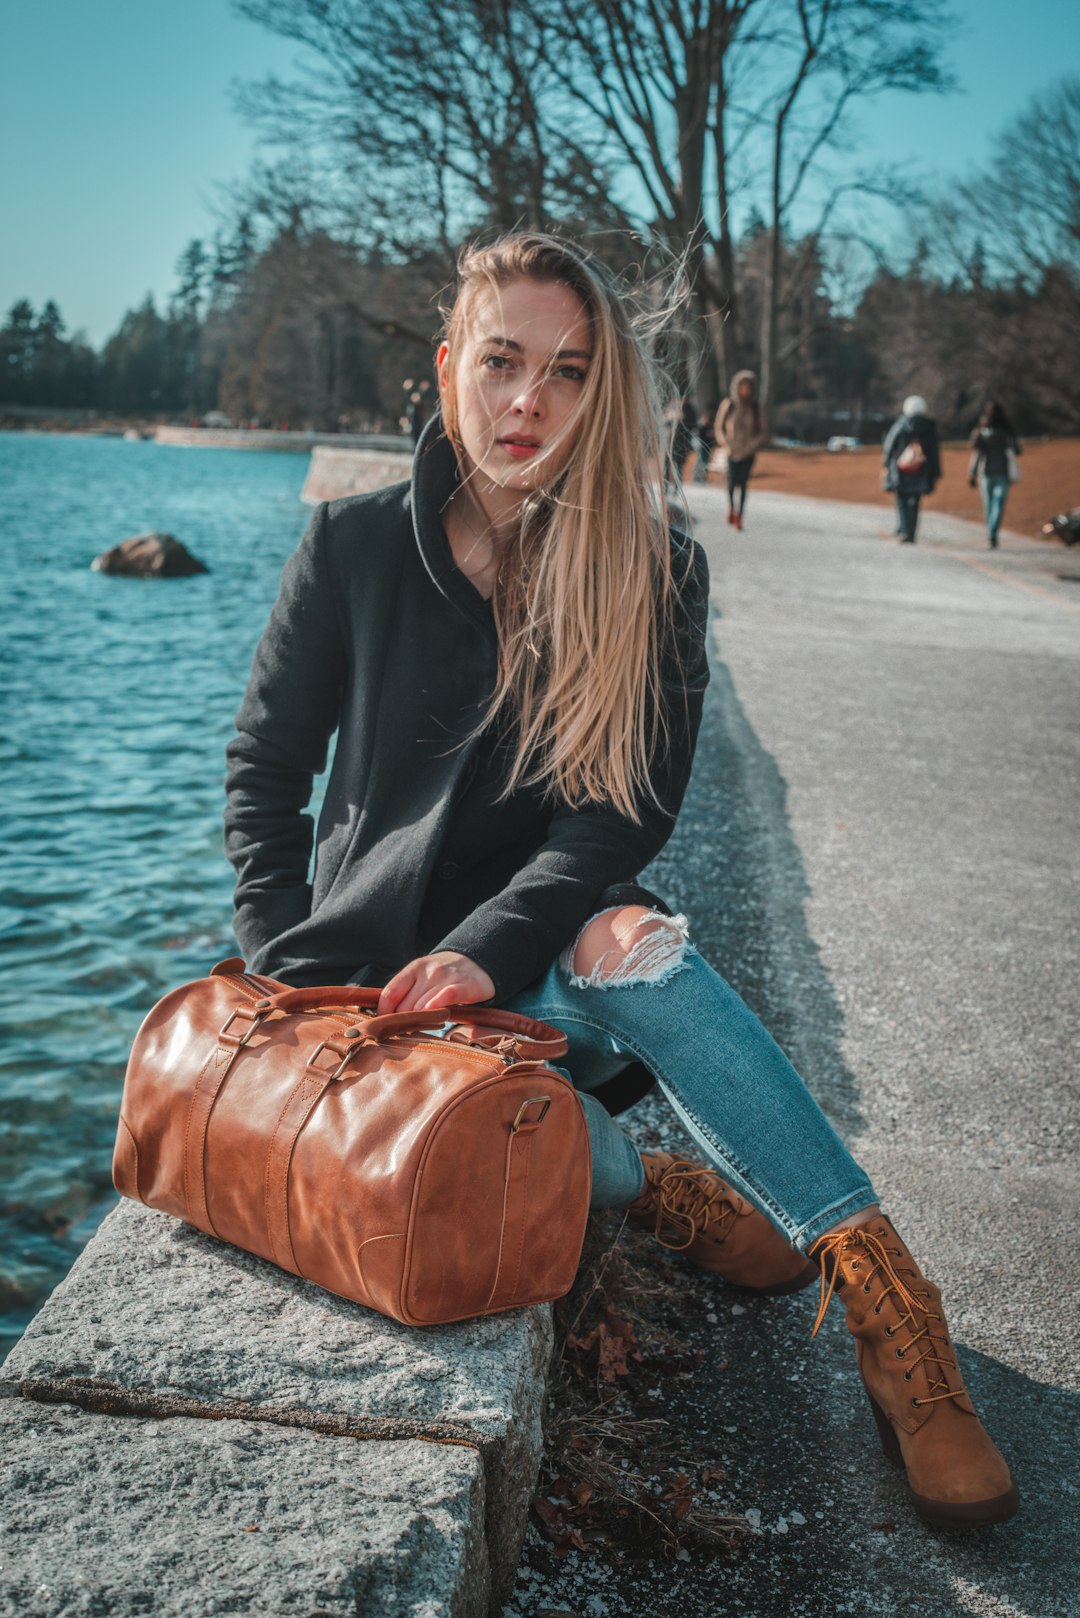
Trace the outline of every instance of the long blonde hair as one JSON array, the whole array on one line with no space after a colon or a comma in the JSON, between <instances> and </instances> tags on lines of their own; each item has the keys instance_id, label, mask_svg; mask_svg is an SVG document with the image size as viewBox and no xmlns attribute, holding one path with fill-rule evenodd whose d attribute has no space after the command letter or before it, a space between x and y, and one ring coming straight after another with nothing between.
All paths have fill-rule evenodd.
<instances>
[{"instance_id":1,"label":"long blonde hair","mask_svg":"<svg viewBox=\"0 0 1080 1618\"><path fill-rule=\"evenodd\" d=\"M503 796L518 786L543 785L554 798L573 804L608 804L637 823L641 799L656 801L650 782L650 763L665 741L661 684L665 664L673 652L673 574L665 484L664 400L659 371L648 354L642 327L661 323L654 305L635 318L630 299L600 262L548 233L513 232L486 246L471 245L461 253L453 305L442 310L451 378L466 343L469 321L478 293L522 279L565 284L579 296L591 327L592 358L568 432L578 433L567 464L523 500L519 530L501 549L492 600L500 650L497 684L482 725L512 719L518 737ZM460 458L452 380L444 397L444 425Z\"/></svg>"}]
</instances>

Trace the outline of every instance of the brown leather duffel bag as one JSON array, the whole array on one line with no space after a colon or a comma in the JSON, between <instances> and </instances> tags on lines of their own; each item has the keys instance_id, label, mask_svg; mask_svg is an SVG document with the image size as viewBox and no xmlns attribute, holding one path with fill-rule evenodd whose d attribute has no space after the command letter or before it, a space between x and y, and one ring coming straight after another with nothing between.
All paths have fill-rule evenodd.
<instances>
[{"instance_id":1,"label":"brown leather duffel bag","mask_svg":"<svg viewBox=\"0 0 1080 1618\"><path fill-rule=\"evenodd\" d=\"M591 1162L583 1109L572 1083L545 1064L566 1052L565 1035L532 1019L480 1006L377 1016L378 991L349 986L297 989L246 972L238 959L167 995L150 1012L136 1037L126 1074L113 1166L116 1190L409 1325L442 1323L554 1299L570 1289L579 1261L591 1190Z\"/></svg>"}]
</instances>

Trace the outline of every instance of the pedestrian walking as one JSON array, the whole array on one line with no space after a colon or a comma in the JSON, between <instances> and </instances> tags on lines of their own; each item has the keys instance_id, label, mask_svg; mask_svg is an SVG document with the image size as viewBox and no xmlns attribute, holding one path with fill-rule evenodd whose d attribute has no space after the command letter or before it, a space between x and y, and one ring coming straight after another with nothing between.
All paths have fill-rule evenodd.
<instances>
[{"instance_id":1,"label":"pedestrian walking","mask_svg":"<svg viewBox=\"0 0 1080 1618\"><path fill-rule=\"evenodd\" d=\"M901 414L890 429L883 446L884 487L895 494L897 510L897 532L903 543L915 543L922 495L931 493L941 477L940 450L936 424L930 416L925 398L911 394L904 402Z\"/></svg>"},{"instance_id":2,"label":"pedestrian walking","mask_svg":"<svg viewBox=\"0 0 1080 1618\"><path fill-rule=\"evenodd\" d=\"M757 396L757 384L755 372L745 370L736 373L732 381L729 396L721 405L716 415L714 430L716 444L725 453L729 503L728 522L738 529L742 529L747 495L747 487L757 452L768 439L767 424Z\"/></svg>"},{"instance_id":3,"label":"pedestrian walking","mask_svg":"<svg viewBox=\"0 0 1080 1618\"><path fill-rule=\"evenodd\" d=\"M670 837L688 782L707 681L708 570L702 550L670 517L664 490L665 434L651 358L620 285L586 252L542 234L518 233L464 251L437 354L440 408L421 435L410 483L319 506L284 574L228 748L226 847L237 873L235 931L250 968L296 985L347 983L380 986L380 1013L493 1003L561 1027L590 1135L593 1206L616 1207L703 1270L757 1292L787 1292L820 1281L819 1319L838 1295L858 1344L858 1365L886 1451L905 1464L919 1514L939 1526L1003 1521L1018 1505L1012 1478L967 1397L937 1293L879 1207L877 1194L765 1027L689 942L687 921L640 884L640 874ZM700 1146L702 1161L638 1149L613 1118L645 1069ZM338 731L309 880L312 834L306 804Z\"/></svg>"},{"instance_id":4,"label":"pedestrian walking","mask_svg":"<svg viewBox=\"0 0 1080 1618\"><path fill-rule=\"evenodd\" d=\"M713 405L699 416L697 427L697 436L698 450L693 479L694 484L707 484L708 472L716 444L715 431L715 419L717 407Z\"/></svg>"},{"instance_id":5,"label":"pedestrian walking","mask_svg":"<svg viewBox=\"0 0 1080 1618\"><path fill-rule=\"evenodd\" d=\"M414 383L413 379L407 379L402 385L407 395L406 409L403 422L413 440L414 449L431 414L430 383L426 378Z\"/></svg>"},{"instance_id":6,"label":"pedestrian walking","mask_svg":"<svg viewBox=\"0 0 1080 1618\"><path fill-rule=\"evenodd\" d=\"M1001 403L992 399L987 402L970 440L971 456L968 471L970 485L980 489L984 511L989 546L997 549L999 532L1011 483L1019 480L1018 456L1022 453L1022 446Z\"/></svg>"},{"instance_id":7,"label":"pedestrian walking","mask_svg":"<svg viewBox=\"0 0 1080 1618\"><path fill-rule=\"evenodd\" d=\"M690 398L684 397L678 401L672 429L670 459L675 479L682 481L685 465L696 444L697 438L697 413Z\"/></svg>"}]
</instances>

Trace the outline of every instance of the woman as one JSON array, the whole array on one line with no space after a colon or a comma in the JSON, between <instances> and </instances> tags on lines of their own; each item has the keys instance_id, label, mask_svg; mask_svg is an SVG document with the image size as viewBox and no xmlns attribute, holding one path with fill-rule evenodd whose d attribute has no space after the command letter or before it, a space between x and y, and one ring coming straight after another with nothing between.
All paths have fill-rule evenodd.
<instances>
[{"instance_id":1,"label":"woman","mask_svg":"<svg viewBox=\"0 0 1080 1618\"><path fill-rule=\"evenodd\" d=\"M238 874L235 930L250 967L297 984L357 982L381 985L380 1012L492 1002L561 1026L590 1130L594 1206L617 1207L699 1265L745 1287L786 1292L821 1277L823 1304L838 1290L859 1343L859 1365L887 1450L905 1461L919 1512L933 1523L1000 1521L1017 1509L1016 1488L963 1391L938 1299L878 1206L874 1192L769 1034L686 939L687 925L636 881L669 836L687 784L706 684L707 571L700 548L668 522L664 501L662 407L625 301L600 266L553 238L519 233L464 253L437 360L441 412L423 432L410 485L320 507L286 570L229 748L227 847ZM599 1099L644 1063L710 1161L701 1164L636 1150ZM303 813L335 727L339 735L320 820L314 882L307 882L312 823Z\"/></svg>"},{"instance_id":2,"label":"woman","mask_svg":"<svg viewBox=\"0 0 1080 1618\"><path fill-rule=\"evenodd\" d=\"M748 484L756 454L768 438L768 428L757 397L755 373L748 370L737 372L732 381L729 398L723 401L716 415L714 429L716 444L726 453L729 502L728 522L737 529L742 529Z\"/></svg>"},{"instance_id":3,"label":"woman","mask_svg":"<svg viewBox=\"0 0 1080 1618\"><path fill-rule=\"evenodd\" d=\"M883 446L884 487L896 495L898 534L904 543L915 543L921 497L932 492L941 475L940 452L936 424L929 414L925 398L913 394L904 401L902 412L888 433Z\"/></svg>"},{"instance_id":4,"label":"woman","mask_svg":"<svg viewBox=\"0 0 1080 1618\"><path fill-rule=\"evenodd\" d=\"M1009 456L1018 457L1022 452L1022 446L1002 405L996 400L989 400L970 439L971 457L968 474L971 487L979 486L984 510L989 547L996 548L1010 483L1014 477Z\"/></svg>"}]
</instances>

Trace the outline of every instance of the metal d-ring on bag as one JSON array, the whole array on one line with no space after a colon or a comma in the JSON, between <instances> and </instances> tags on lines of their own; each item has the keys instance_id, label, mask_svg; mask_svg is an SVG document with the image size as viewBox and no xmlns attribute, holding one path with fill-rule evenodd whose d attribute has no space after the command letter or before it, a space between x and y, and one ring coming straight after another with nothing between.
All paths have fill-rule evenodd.
<instances>
[{"instance_id":1,"label":"metal d-ring on bag","mask_svg":"<svg viewBox=\"0 0 1080 1618\"><path fill-rule=\"evenodd\" d=\"M116 1190L406 1324L437 1324L554 1299L570 1290L579 1262L591 1190L591 1164L584 1112L572 1083L548 1064L566 1053L565 1035L531 1019L484 1006L377 1015L378 990L338 986L297 989L245 972L243 960L231 959L166 996L151 1010L135 1039L126 1075L113 1163Z\"/></svg>"}]
</instances>

